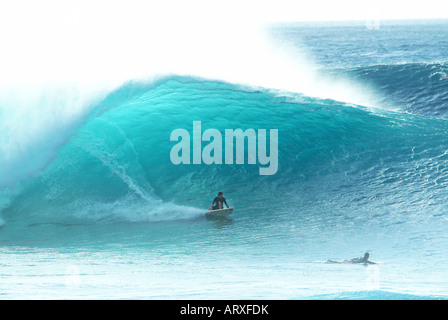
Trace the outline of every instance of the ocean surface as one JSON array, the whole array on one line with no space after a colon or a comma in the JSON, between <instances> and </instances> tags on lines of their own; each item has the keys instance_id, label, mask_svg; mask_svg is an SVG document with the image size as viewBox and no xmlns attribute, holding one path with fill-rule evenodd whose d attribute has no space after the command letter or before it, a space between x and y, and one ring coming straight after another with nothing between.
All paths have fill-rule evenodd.
<instances>
[{"instance_id":1,"label":"ocean surface","mask_svg":"<svg viewBox=\"0 0 448 320\"><path fill-rule=\"evenodd\" d=\"M391 21L275 24L266 29L276 51L289 53L277 65L272 61L258 64L253 78L263 79L257 84L235 73L233 79L172 72L147 79L133 79L89 97L77 86L17 87L1 84L0 109L0 299L444 299L448 298L448 78L448 20L426 21ZM193 121L201 121L202 130L217 129L224 135L225 129L278 129L278 171L273 175L259 175L259 164L172 164L169 153L176 142L170 141L170 132L181 127L191 133ZM204 214L219 190L235 210L229 217L209 217ZM327 259L340 261L364 255L367 251L376 265L332 264ZM293 72L281 64L287 60L298 68Z\"/></svg>"}]
</instances>

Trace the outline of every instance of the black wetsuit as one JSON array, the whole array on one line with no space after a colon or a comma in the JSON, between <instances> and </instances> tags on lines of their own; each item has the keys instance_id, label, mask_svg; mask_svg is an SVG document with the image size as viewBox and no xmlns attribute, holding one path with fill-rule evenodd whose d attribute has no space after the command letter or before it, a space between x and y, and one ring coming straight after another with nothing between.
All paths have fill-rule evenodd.
<instances>
[{"instance_id":1,"label":"black wetsuit","mask_svg":"<svg viewBox=\"0 0 448 320\"><path fill-rule=\"evenodd\" d=\"M226 201L224 197L215 197L212 204L213 206L213 210L220 209L219 204L220 201L221 203L221 208L224 208L224 203L226 203Z\"/></svg>"}]
</instances>

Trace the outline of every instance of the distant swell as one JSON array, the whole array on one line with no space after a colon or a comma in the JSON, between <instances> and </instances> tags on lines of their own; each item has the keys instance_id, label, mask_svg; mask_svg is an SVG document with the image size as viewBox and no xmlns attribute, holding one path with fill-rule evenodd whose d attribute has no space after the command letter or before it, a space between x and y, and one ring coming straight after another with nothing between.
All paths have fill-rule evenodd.
<instances>
[{"instance_id":1,"label":"distant swell","mask_svg":"<svg viewBox=\"0 0 448 320\"><path fill-rule=\"evenodd\" d=\"M448 110L448 63L402 63L404 64L380 65L375 65L355 68L348 71L343 71L339 70L339 72L345 72L358 81L365 82L375 87L382 97L381 103L383 107L397 108L402 111L414 114L419 114L427 116L433 116L446 118Z\"/></svg>"}]
</instances>

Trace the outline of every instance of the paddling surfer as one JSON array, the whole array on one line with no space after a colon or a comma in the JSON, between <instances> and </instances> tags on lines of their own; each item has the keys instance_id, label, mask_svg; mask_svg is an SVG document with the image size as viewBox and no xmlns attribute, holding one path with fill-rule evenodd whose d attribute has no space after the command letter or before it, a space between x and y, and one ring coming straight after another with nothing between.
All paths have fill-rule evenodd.
<instances>
[{"instance_id":1,"label":"paddling surfer","mask_svg":"<svg viewBox=\"0 0 448 320\"><path fill-rule=\"evenodd\" d=\"M376 263L369 261L369 254L367 251L362 258L354 258L349 260L345 260L341 262L329 260L325 261L328 263L343 263L362 264L376 264Z\"/></svg>"}]
</instances>

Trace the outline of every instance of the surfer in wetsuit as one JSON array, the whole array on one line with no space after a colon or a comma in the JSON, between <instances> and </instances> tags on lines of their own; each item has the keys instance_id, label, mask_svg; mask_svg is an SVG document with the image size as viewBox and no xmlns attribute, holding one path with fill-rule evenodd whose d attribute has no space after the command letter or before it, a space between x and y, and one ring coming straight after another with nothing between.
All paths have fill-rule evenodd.
<instances>
[{"instance_id":1,"label":"surfer in wetsuit","mask_svg":"<svg viewBox=\"0 0 448 320\"><path fill-rule=\"evenodd\" d=\"M349 260L345 260L341 262L336 261L328 260L325 262L332 263L344 263L361 264L377 264L368 260L369 256L369 254L367 251L362 258L354 258Z\"/></svg>"},{"instance_id":2,"label":"surfer in wetsuit","mask_svg":"<svg viewBox=\"0 0 448 320\"><path fill-rule=\"evenodd\" d=\"M223 197L223 193L221 192L219 192L217 197L215 197L209 209L210 210L224 209L223 208L223 207L224 202L228 209L229 207L229 206L226 201L227 200Z\"/></svg>"}]
</instances>

